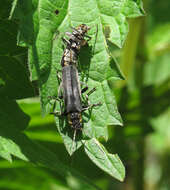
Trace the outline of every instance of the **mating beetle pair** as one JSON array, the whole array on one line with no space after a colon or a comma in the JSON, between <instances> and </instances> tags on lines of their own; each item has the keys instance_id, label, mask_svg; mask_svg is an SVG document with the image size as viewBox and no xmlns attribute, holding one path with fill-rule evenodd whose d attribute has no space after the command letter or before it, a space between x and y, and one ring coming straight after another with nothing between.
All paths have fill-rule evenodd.
<instances>
[{"instance_id":1,"label":"mating beetle pair","mask_svg":"<svg viewBox=\"0 0 170 190\"><path fill-rule=\"evenodd\" d=\"M64 38L62 39L66 46L61 60L62 72L61 84L62 90L63 91L62 96L61 95L59 100L57 97L57 100L62 101L64 100L64 111L62 112L54 112L51 114L58 115L63 115L67 116L67 120L70 125L74 130L73 141L75 140L77 130L82 130L83 125L82 120L82 112L88 109L101 104L102 103L92 104L91 106L88 100L88 96L96 90L95 88L94 88L86 94L86 99L88 103L87 105L83 105L82 102L82 93L86 91L89 87L85 87L85 88L81 90L80 87L80 83L78 75L77 65L79 52L82 46L84 46L87 42L88 41L84 38L92 39L87 35L86 34L90 28L86 25L85 24L81 24L77 28L73 28L72 27L73 31L72 33L67 32L66 34L69 38L69 40L68 40Z\"/></svg>"}]
</instances>

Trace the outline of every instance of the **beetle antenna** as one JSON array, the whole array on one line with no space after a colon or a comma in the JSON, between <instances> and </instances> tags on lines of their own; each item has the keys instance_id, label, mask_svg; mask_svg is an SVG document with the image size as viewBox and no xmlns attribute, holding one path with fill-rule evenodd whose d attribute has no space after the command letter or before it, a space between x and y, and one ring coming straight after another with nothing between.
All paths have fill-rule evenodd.
<instances>
[{"instance_id":1,"label":"beetle antenna","mask_svg":"<svg viewBox=\"0 0 170 190\"><path fill-rule=\"evenodd\" d=\"M73 140L71 150L72 153L74 145L75 141L76 135L77 130L75 129L74 128Z\"/></svg>"}]
</instances>

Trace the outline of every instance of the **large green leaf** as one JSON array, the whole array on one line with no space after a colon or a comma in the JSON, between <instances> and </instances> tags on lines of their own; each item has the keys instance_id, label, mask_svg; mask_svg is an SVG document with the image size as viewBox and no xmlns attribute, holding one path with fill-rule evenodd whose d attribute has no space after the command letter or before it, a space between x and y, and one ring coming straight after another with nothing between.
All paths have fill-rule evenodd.
<instances>
[{"instance_id":1,"label":"large green leaf","mask_svg":"<svg viewBox=\"0 0 170 190\"><path fill-rule=\"evenodd\" d=\"M61 39L66 31L71 31L71 27L75 27L80 24L84 23L91 27L91 29L88 34L92 38L89 42L89 46L83 49L81 53L80 60L81 81L86 82L91 90L94 86L98 89L89 98L92 103L102 102L102 105L90 111L85 112L83 115L84 125L83 136L87 138L99 138L101 137L107 140L108 136L107 125L122 125L122 121L116 105L114 95L107 81L111 79L115 80L124 79L115 60L110 54L107 42L108 41L121 48L126 37L128 30L127 17L132 17L141 16L143 13L142 5L141 1L129 0L125 1L109 0L99 0L95 1L91 0L71 0L67 1L59 0L37 0L32 2L28 0L25 1L13 4L13 8L11 13L11 17L20 19L20 23L18 39L18 44L20 45L29 47L29 67L32 74L32 79L39 79L40 94L43 114L49 113L52 106L48 97L51 96L57 95L59 85L57 80L56 69L61 70L60 63L63 52L63 43ZM65 121L56 119L56 121L59 131L63 137L67 150L71 151L72 135L68 134L69 127ZM76 149L81 145L80 141Z\"/></svg>"}]
</instances>

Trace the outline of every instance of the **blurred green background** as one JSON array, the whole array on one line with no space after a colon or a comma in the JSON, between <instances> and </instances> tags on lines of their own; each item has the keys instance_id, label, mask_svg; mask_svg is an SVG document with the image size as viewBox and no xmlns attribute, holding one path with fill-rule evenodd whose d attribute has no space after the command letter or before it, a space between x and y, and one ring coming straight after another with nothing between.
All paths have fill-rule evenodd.
<instances>
[{"instance_id":1,"label":"blurred green background","mask_svg":"<svg viewBox=\"0 0 170 190\"><path fill-rule=\"evenodd\" d=\"M66 151L61 138L58 134L54 121L53 116L49 115L42 119L41 113L39 99L26 99L19 101L20 108L32 118L29 125L24 132L32 139L42 144L57 154L59 159L64 163L70 165L92 180L97 185L104 190L169 190L170 188L170 109L170 19L170 0L144 0L144 6L146 13L145 17L129 20L130 30L123 49L113 49L113 55L118 59L121 68L127 80L114 83L110 80L110 84L115 92L118 104L118 108L124 122L124 127L113 126L109 126L109 140L107 143L103 142L108 151L112 153L118 153L126 168L126 178L123 183L119 182L106 174L96 167L87 157L81 149L75 153L71 159ZM0 158L0 190L35 190L38 188L42 190L48 189L51 190L87 189L74 178L70 176L66 178L60 176L51 170L44 168L40 168L15 158L15 162L11 163Z\"/></svg>"}]
</instances>

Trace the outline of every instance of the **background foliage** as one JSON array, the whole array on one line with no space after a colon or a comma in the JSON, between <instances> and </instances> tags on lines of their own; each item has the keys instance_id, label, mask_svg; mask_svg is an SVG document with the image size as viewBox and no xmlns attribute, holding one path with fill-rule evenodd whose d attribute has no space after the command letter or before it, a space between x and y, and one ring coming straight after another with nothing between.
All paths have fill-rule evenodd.
<instances>
[{"instance_id":1,"label":"background foliage","mask_svg":"<svg viewBox=\"0 0 170 190\"><path fill-rule=\"evenodd\" d=\"M8 161L0 158L0 189L37 189L38 186L44 189L97 189L98 187L109 190L112 189L169 189L169 168L168 163L170 146L169 141L170 127L169 123L170 113L169 107L170 85L170 70L169 61L170 57L169 53L170 37L169 33L170 25L170 16L168 8L170 4L168 0L156 2L152 0L144 1L144 6L146 13L144 17L129 19L129 32L125 44L121 50L109 42L112 42L121 48L126 36L127 30L126 16L133 17L142 15L143 11L132 5L123 5L126 11L120 12L114 21L115 15L108 15L109 19L104 17L104 13L109 12L109 6L101 9L102 22L115 28L119 26L123 23L119 29L120 35L116 38L116 34L112 31L107 39L108 48L114 58L118 60L125 76L126 81L120 82L116 81L120 73L115 66L112 70L114 77L107 81L110 89L114 90L118 104L118 108L124 123L124 127L110 126L117 123L110 123L108 130L108 142L102 142L109 152L114 153L118 153L126 168L127 174L124 182L122 183L116 181L94 165L87 157L81 148L70 158L63 145L62 140L56 129L53 117L48 115L43 119L41 115L39 98L27 98L38 96L37 84L36 80L38 75L43 81L47 77L43 74L49 70L48 66L52 56L57 53L55 51L49 54L43 54L46 52L51 52L51 49L42 49L42 47L46 48L50 48L53 44L57 47L61 47L60 42L56 41L50 45L57 25L60 21L52 11L51 18L44 9L37 13L37 6L42 7L47 5L42 3L47 1L33 1L31 7L29 1L25 1L22 5L22 11L18 9L17 16L13 8L11 15L16 19L13 21L8 19L12 5L12 1L8 0L0 2L0 41L1 42L0 55L0 155ZM48 83L43 83L41 90L41 100L44 113L47 112L50 107L46 101L47 96L56 92L55 81L53 76L53 72L49 72L50 75ZM60 56L52 58L52 68L55 69L55 61L60 59L62 52L60 48ZM39 66L33 63L37 61L36 53L38 53L44 59L39 60ZM114 1L114 7L120 7L120 1ZM55 90L44 95L43 92L50 88ZM29 22L30 16L33 20L35 25L31 27ZM60 28L60 33L64 32L68 26L64 26ZM89 86L93 86L92 77L89 77ZM47 37L47 44L43 44L41 39ZM136 4L140 7L140 1L128 1ZM49 3L48 7L52 10L56 7ZM97 61L93 60L92 66L96 67ZM29 71L30 69L33 82L29 81L30 76ZM45 31L41 30L45 23L47 27ZM61 11L64 18L68 12ZM13 1L13 7L17 6L17 1ZM30 64L28 70L27 57ZM17 41L20 46L15 46ZM90 33L93 36L95 30ZM35 47L39 48L35 53ZM19 159L32 162L24 162ZM74 16L71 20L76 21ZM101 77L96 75L97 80ZM63 5L62 10L66 9ZM41 33L37 33L40 29ZM106 126L106 122L102 125ZM51 33L47 35L50 30Z\"/></svg>"}]
</instances>

